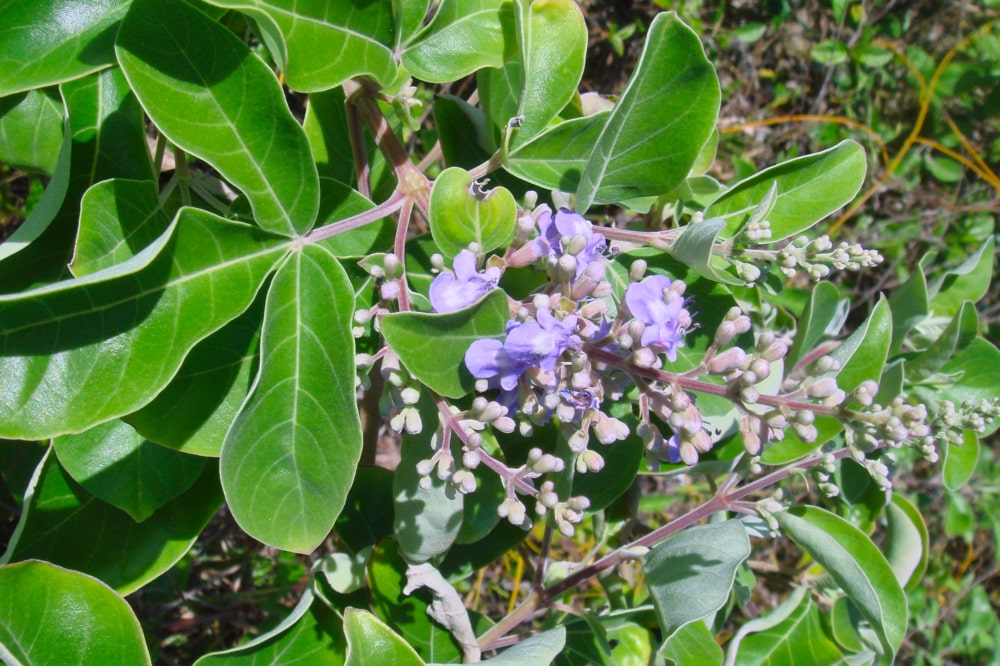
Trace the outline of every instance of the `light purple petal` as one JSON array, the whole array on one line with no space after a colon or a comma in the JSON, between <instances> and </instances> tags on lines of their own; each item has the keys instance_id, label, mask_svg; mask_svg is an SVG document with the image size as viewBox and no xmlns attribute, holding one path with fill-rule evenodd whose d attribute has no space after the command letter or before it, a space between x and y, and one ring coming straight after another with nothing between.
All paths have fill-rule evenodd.
<instances>
[{"instance_id":1,"label":"light purple petal","mask_svg":"<svg viewBox=\"0 0 1000 666\"><path fill-rule=\"evenodd\" d=\"M453 262L455 274L458 280L463 281L469 280L477 275L476 266L476 258L474 253L469 250L462 250L456 256Z\"/></svg>"},{"instance_id":2,"label":"light purple petal","mask_svg":"<svg viewBox=\"0 0 1000 666\"><path fill-rule=\"evenodd\" d=\"M495 339L481 339L473 342L465 353L465 364L471 374L478 379L490 379L497 376L501 373L502 356L506 356L503 350L503 343Z\"/></svg>"}]
</instances>

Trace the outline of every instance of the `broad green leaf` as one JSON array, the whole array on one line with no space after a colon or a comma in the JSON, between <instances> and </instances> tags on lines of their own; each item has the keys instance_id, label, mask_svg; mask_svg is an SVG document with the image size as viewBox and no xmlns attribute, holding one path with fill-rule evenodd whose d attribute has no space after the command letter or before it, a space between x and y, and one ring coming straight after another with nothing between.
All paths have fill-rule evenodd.
<instances>
[{"instance_id":1,"label":"broad green leaf","mask_svg":"<svg viewBox=\"0 0 1000 666\"><path fill-rule=\"evenodd\" d=\"M644 559L643 567L646 574L646 580L665 640L684 625L705 617L723 607L728 599L737 567L750 555L750 544L744 527L737 519L689 528L669 538L653 548Z\"/></svg>"},{"instance_id":2,"label":"broad green leaf","mask_svg":"<svg viewBox=\"0 0 1000 666\"><path fill-rule=\"evenodd\" d=\"M344 507L335 524L335 529L338 536L352 552L356 553L366 548L373 546L381 539L392 534L393 528L393 473L383 468L362 465L358 469Z\"/></svg>"},{"instance_id":3,"label":"broad green leaf","mask_svg":"<svg viewBox=\"0 0 1000 666\"><path fill-rule=\"evenodd\" d=\"M273 279L267 297L261 345L261 369L250 395L225 439L220 458L222 484L233 516L250 535L274 547L306 553L312 551L325 539L344 504L362 449L362 435L355 394L354 339L351 332L354 310L353 288L342 266L325 248L308 244L288 257Z\"/></svg>"},{"instance_id":4,"label":"broad green leaf","mask_svg":"<svg viewBox=\"0 0 1000 666\"><path fill-rule=\"evenodd\" d=\"M464 364L465 352L474 340L486 338L498 338L504 335L506 322L510 319L506 296L502 290L493 290L474 305L459 311L443 314L404 312L387 315L381 319L382 331L389 345L398 355L408 371L435 392L451 398L460 398L472 389L474 381Z\"/></svg>"},{"instance_id":5,"label":"broad green leaf","mask_svg":"<svg viewBox=\"0 0 1000 666\"><path fill-rule=\"evenodd\" d=\"M447 551L457 539L464 515L464 496L449 489L446 482L431 474L429 487L421 487L421 478L416 469L419 461L431 458L440 444L435 427L439 421L436 405L425 390L417 406L423 426L422 433L407 438L406 446L402 446L401 459L393 479L394 515L393 534L403 555L411 562L422 563Z\"/></svg>"},{"instance_id":6,"label":"broad green leaf","mask_svg":"<svg viewBox=\"0 0 1000 666\"><path fill-rule=\"evenodd\" d=\"M407 563L399 553L396 543L390 539L384 539L376 546L369 561L367 578L370 589L372 611L403 638L424 660L442 663L461 662L461 648L446 629L438 624L427 615L430 593L424 589L404 595L403 591L407 584Z\"/></svg>"},{"instance_id":7,"label":"broad green leaf","mask_svg":"<svg viewBox=\"0 0 1000 666\"><path fill-rule=\"evenodd\" d=\"M584 69L587 41L587 30L582 11L574 0L537 0L530 2L523 0L515 4L518 44L516 71L519 76L519 94L516 115L523 118L520 127L513 135L512 146L520 144L542 132L575 95ZM507 122L509 118L493 118L494 122Z\"/></svg>"},{"instance_id":8,"label":"broad green leaf","mask_svg":"<svg viewBox=\"0 0 1000 666\"><path fill-rule=\"evenodd\" d=\"M450 579L467 578L483 567L498 559L528 537L528 532L506 520L500 520L494 529L484 538L472 544L453 544L438 567L441 572Z\"/></svg>"},{"instance_id":9,"label":"broad green leaf","mask_svg":"<svg viewBox=\"0 0 1000 666\"><path fill-rule=\"evenodd\" d=\"M139 252L163 233L171 222L160 207L157 184L150 180L111 179L94 185L84 194L81 204L80 222L73 260L69 268L77 278L121 263Z\"/></svg>"},{"instance_id":10,"label":"broad green leaf","mask_svg":"<svg viewBox=\"0 0 1000 666\"><path fill-rule=\"evenodd\" d=\"M248 310L196 345L186 356L180 369L167 386L147 406L122 418L146 438L187 454L215 457L219 456L225 436L244 402L256 374L265 296L262 290Z\"/></svg>"},{"instance_id":11,"label":"broad green leaf","mask_svg":"<svg viewBox=\"0 0 1000 666\"><path fill-rule=\"evenodd\" d=\"M702 622L692 622L682 627L661 646L660 653L668 663L677 666L684 666L688 664L718 664L722 662L723 653L710 629Z\"/></svg>"},{"instance_id":12,"label":"broad green leaf","mask_svg":"<svg viewBox=\"0 0 1000 666\"><path fill-rule=\"evenodd\" d=\"M835 601L829 615L830 633L835 642L847 650L853 652L860 652L865 651L866 647L861 635L861 624L864 620L851 600L845 596L840 596ZM872 658L876 655L869 650Z\"/></svg>"},{"instance_id":13,"label":"broad green leaf","mask_svg":"<svg viewBox=\"0 0 1000 666\"><path fill-rule=\"evenodd\" d=\"M965 301L944 330L929 346L917 355L907 359L906 366L906 376L911 382L918 383L929 378L950 360L963 351L979 335L979 316L972 301Z\"/></svg>"},{"instance_id":14,"label":"broad green leaf","mask_svg":"<svg viewBox=\"0 0 1000 666\"><path fill-rule=\"evenodd\" d=\"M867 468L851 458L846 458L839 461L834 482L841 490L841 497L847 505L843 517L867 534L871 533L878 518L882 515L889 500L888 494L876 484Z\"/></svg>"},{"instance_id":15,"label":"broad green leaf","mask_svg":"<svg viewBox=\"0 0 1000 666\"><path fill-rule=\"evenodd\" d=\"M505 188L500 187L486 191L473 182L471 175L463 169L454 167L443 171L435 181L431 192L429 205L430 227L433 238L445 256L451 259L471 243L478 243L481 253L487 253L510 242L516 229L517 207L513 195Z\"/></svg>"},{"instance_id":16,"label":"broad green leaf","mask_svg":"<svg viewBox=\"0 0 1000 666\"><path fill-rule=\"evenodd\" d=\"M316 599L312 591L308 587L299 602L289 615L275 628L238 647L205 655L195 662L195 666L291 666L295 664L315 664L321 666L343 666L346 653L346 640L343 630L343 620L338 614Z\"/></svg>"},{"instance_id":17,"label":"broad green leaf","mask_svg":"<svg viewBox=\"0 0 1000 666\"><path fill-rule=\"evenodd\" d=\"M621 200L667 192L686 178L704 145L715 129L721 94L714 68L707 59L698 36L672 12L664 12L655 17L649 29L643 53L626 88L603 128L583 170L576 193L576 210L584 212L594 203L613 203Z\"/></svg>"},{"instance_id":18,"label":"broad green leaf","mask_svg":"<svg viewBox=\"0 0 1000 666\"><path fill-rule=\"evenodd\" d=\"M458 544L471 544L486 538L502 519L496 511L506 496L501 479L496 473L481 466L472 471L477 483L476 490L463 497L463 517L461 527L455 541ZM487 433L483 432L485 440ZM596 503L592 500L592 506Z\"/></svg>"},{"instance_id":19,"label":"broad green leaf","mask_svg":"<svg viewBox=\"0 0 1000 666\"><path fill-rule=\"evenodd\" d=\"M55 172L63 138L63 106L61 100L49 90L32 90L25 93L0 98L0 161L12 167L51 175Z\"/></svg>"},{"instance_id":20,"label":"broad green leaf","mask_svg":"<svg viewBox=\"0 0 1000 666\"><path fill-rule=\"evenodd\" d=\"M827 571L848 595L878 634L884 655L892 655L899 648L906 631L908 611L906 599L892 569L882 554L865 534L838 516L817 507L800 506L774 514L783 532L789 536Z\"/></svg>"},{"instance_id":21,"label":"broad green leaf","mask_svg":"<svg viewBox=\"0 0 1000 666\"><path fill-rule=\"evenodd\" d=\"M905 589L910 590L921 584L927 565L929 550L929 536L925 522L915 505L898 492L895 492L886 508L887 527L885 545L886 558L896 575L898 581Z\"/></svg>"},{"instance_id":22,"label":"broad green leaf","mask_svg":"<svg viewBox=\"0 0 1000 666\"><path fill-rule=\"evenodd\" d=\"M119 32L116 54L128 80L155 125L177 146L209 163L248 197L258 223L266 229L288 236L296 236L310 229L315 221L319 202L318 178L304 131L291 114L275 75L230 31L187 3L170 0L134 0ZM212 50L200 47L212 43Z\"/></svg>"},{"instance_id":23,"label":"broad green leaf","mask_svg":"<svg viewBox=\"0 0 1000 666\"><path fill-rule=\"evenodd\" d=\"M436 126L448 130L440 133L439 139L446 164L450 167L459 167L471 169L489 159L490 153L485 147L489 143L486 135L485 118L482 110L457 97L450 95L437 95L435 99L433 112Z\"/></svg>"},{"instance_id":24,"label":"broad green leaf","mask_svg":"<svg viewBox=\"0 0 1000 666\"><path fill-rule=\"evenodd\" d=\"M511 173L538 186L561 191L575 191L579 185L581 175L587 164L588 157L610 118L610 111L605 111L594 115L568 120L557 125L510 152L505 168Z\"/></svg>"},{"instance_id":25,"label":"broad green leaf","mask_svg":"<svg viewBox=\"0 0 1000 666\"><path fill-rule=\"evenodd\" d=\"M739 648L744 638L753 633L767 631L781 624L800 608L803 600L810 592L809 588L803 587L796 587L776 608L766 615L752 619L742 625L727 645L726 658L723 666L735 666Z\"/></svg>"},{"instance_id":26,"label":"broad green leaf","mask_svg":"<svg viewBox=\"0 0 1000 666\"><path fill-rule=\"evenodd\" d=\"M719 258L715 256L713 250L719 235L725 228L725 221L720 218L712 218L696 224L689 224L670 248L670 254L693 269L697 273L701 276L714 281L732 285L745 285L746 281L735 277L720 269L726 263Z\"/></svg>"},{"instance_id":27,"label":"broad green leaf","mask_svg":"<svg viewBox=\"0 0 1000 666\"><path fill-rule=\"evenodd\" d=\"M50 451L39 465L25 501L25 508L1 562L41 559L95 576L122 594L131 593L171 568L187 551L223 502L215 465L207 465L196 483L186 492L170 501L142 523L137 523L125 512L98 499L77 483L60 467L55 456Z\"/></svg>"},{"instance_id":28,"label":"broad green leaf","mask_svg":"<svg viewBox=\"0 0 1000 666\"><path fill-rule=\"evenodd\" d=\"M407 44L401 54L402 65L416 78L431 83L442 83L460 79L484 67L500 67L503 62L505 38L501 18L506 0L442 0L430 24L414 36Z\"/></svg>"},{"instance_id":29,"label":"broad green leaf","mask_svg":"<svg viewBox=\"0 0 1000 666\"><path fill-rule=\"evenodd\" d=\"M0 588L5 592L0 598L0 659L12 666L41 666L51 664L152 664L139 622L127 603L104 584L89 576L44 562L32 561L0 567Z\"/></svg>"},{"instance_id":30,"label":"broad green leaf","mask_svg":"<svg viewBox=\"0 0 1000 666\"><path fill-rule=\"evenodd\" d=\"M148 153L142 110L119 69L111 68L90 76L64 84L60 88L68 119L57 172L42 198L27 220L0 247L0 291L7 293L68 277L67 265L72 257L82 195L93 183L116 177L145 180L154 178Z\"/></svg>"},{"instance_id":31,"label":"broad green leaf","mask_svg":"<svg viewBox=\"0 0 1000 666\"><path fill-rule=\"evenodd\" d=\"M798 322L798 327L794 341L786 358L786 368L793 369L803 357L813 350L821 342L837 335L845 323L850 307L850 300L842 297L836 286L829 282L823 281L816 284L804 311Z\"/></svg>"},{"instance_id":32,"label":"broad green leaf","mask_svg":"<svg viewBox=\"0 0 1000 666\"><path fill-rule=\"evenodd\" d=\"M951 491L956 491L966 484L975 470L979 458L980 448L980 441L972 430L963 430L963 444L959 446L944 442L939 443L943 453L942 474L942 479L946 488Z\"/></svg>"},{"instance_id":33,"label":"broad green leaf","mask_svg":"<svg viewBox=\"0 0 1000 666\"><path fill-rule=\"evenodd\" d=\"M830 355L841 363L841 367L836 376L838 386L849 394L864 381L870 379L877 382L881 376L887 357L892 335L892 318L888 302L884 296L880 296L879 301L863 324L855 331L834 351Z\"/></svg>"},{"instance_id":34,"label":"broad green leaf","mask_svg":"<svg viewBox=\"0 0 1000 666\"><path fill-rule=\"evenodd\" d=\"M113 42L118 23L128 9L129 0L8 0L1 6L4 18L0 28L0 96L72 80L114 64Z\"/></svg>"},{"instance_id":35,"label":"broad green leaf","mask_svg":"<svg viewBox=\"0 0 1000 666\"><path fill-rule=\"evenodd\" d=\"M96 497L127 512L136 522L142 522L169 501L188 490L198 479L205 465L205 459L179 453L142 438L132 427L119 420L113 420L76 435L67 435L53 439L55 451L64 470Z\"/></svg>"},{"instance_id":36,"label":"broad green leaf","mask_svg":"<svg viewBox=\"0 0 1000 666\"><path fill-rule=\"evenodd\" d=\"M843 655L836 645L825 632L819 610L808 595L802 595L794 608L780 623L762 630L745 634L739 644L732 664L739 666L772 666L783 665L822 666L843 663Z\"/></svg>"},{"instance_id":37,"label":"broad green leaf","mask_svg":"<svg viewBox=\"0 0 1000 666\"><path fill-rule=\"evenodd\" d=\"M348 608L344 616L345 633L347 638L347 657L344 666L370 666L374 664L391 664L395 666L425 666L425 663L405 641L375 616L364 610Z\"/></svg>"},{"instance_id":38,"label":"broad green leaf","mask_svg":"<svg viewBox=\"0 0 1000 666\"><path fill-rule=\"evenodd\" d=\"M0 299L0 436L22 439L41 439L85 430L94 425L131 412L147 403L174 377L188 351L198 342L244 311L284 250L285 241L248 225L230 222L196 209L183 209L165 235L134 257L119 265L79 278Z\"/></svg>"},{"instance_id":39,"label":"broad green leaf","mask_svg":"<svg viewBox=\"0 0 1000 666\"><path fill-rule=\"evenodd\" d=\"M955 315L966 300L976 303L987 293L991 281L994 257L994 240L991 234L984 243L965 261L959 266L946 272L928 288L933 295L930 302L930 308L936 316L950 317Z\"/></svg>"},{"instance_id":40,"label":"broad green leaf","mask_svg":"<svg viewBox=\"0 0 1000 666\"><path fill-rule=\"evenodd\" d=\"M802 232L852 200L863 185L867 169L865 150L853 140L846 140L833 147L821 152L792 159L769 168L739 183L719 196L705 211L706 217L721 217L726 219L730 234L736 231L773 186L777 185L777 198L768 217L771 229L770 244Z\"/></svg>"},{"instance_id":41,"label":"broad green leaf","mask_svg":"<svg viewBox=\"0 0 1000 666\"><path fill-rule=\"evenodd\" d=\"M393 0L393 12L396 18L397 44L409 40L422 26L430 5L430 0Z\"/></svg>"},{"instance_id":42,"label":"broad green leaf","mask_svg":"<svg viewBox=\"0 0 1000 666\"><path fill-rule=\"evenodd\" d=\"M929 302L927 281L923 270L917 267L906 281L890 295L889 302L893 317L893 336L890 348L890 354L894 355L901 351L904 339L911 329L925 319L929 313Z\"/></svg>"},{"instance_id":43,"label":"broad green leaf","mask_svg":"<svg viewBox=\"0 0 1000 666\"><path fill-rule=\"evenodd\" d=\"M341 86L331 90L309 95L303 126L309 142L312 156L316 164L320 177L327 177L343 183L353 183L355 178L354 161L351 147L346 108L346 97Z\"/></svg>"},{"instance_id":44,"label":"broad green leaf","mask_svg":"<svg viewBox=\"0 0 1000 666\"><path fill-rule=\"evenodd\" d=\"M396 66L391 48L394 28L391 0L349 0L333 3L316 1L304 2L293 0L208 0L211 4L241 11L254 19L291 88L305 92L323 91L338 86L348 79L359 76L370 76L385 87L396 78Z\"/></svg>"},{"instance_id":45,"label":"broad green leaf","mask_svg":"<svg viewBox=\"0 0 1000 666\"><path fill-rule=\"evenodd\" d=\"M525 666L529 664L533 666L547 666L557 657L564 648L566 641L566 631L564 627L560 626L553 629L536 634L500 652L498 656L484 660L482 663L492 666Z\"/></svg>"}]
</instances>

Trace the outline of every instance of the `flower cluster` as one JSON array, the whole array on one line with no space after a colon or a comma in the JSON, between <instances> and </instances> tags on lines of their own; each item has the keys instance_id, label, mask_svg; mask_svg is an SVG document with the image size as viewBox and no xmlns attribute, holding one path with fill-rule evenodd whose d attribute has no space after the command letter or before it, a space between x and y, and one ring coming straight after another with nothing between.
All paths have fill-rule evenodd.
<instances>
[{"instance_id":1,"label":"flower cluster","mask_svg":"<svg viewBox=\"0 0 1000 666\"><path fill-rule=\"evenodd\" d=\"M444 313L455 311L472 305L492 289L496 288L500 278L500 268L493 266L477 272L476 256L471 250L461 250L454 260L454 273L442 272L432 282L429 292L429 299L435 312Z\"/></svg>"}]
</instances>

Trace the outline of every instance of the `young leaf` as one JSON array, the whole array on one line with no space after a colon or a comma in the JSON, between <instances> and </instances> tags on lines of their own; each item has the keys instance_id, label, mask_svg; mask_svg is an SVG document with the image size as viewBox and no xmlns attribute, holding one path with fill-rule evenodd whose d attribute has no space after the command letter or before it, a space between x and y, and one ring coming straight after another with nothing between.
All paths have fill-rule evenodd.
<instances>
[{"instance_id":1,"label":"young leaf","mask_svg":"<svg viewBox=\"0 0 1000 666\"><path fill-rule=\"evenodd\" d=\"M474 305L459 311L443 314L404 312L387 315L381 319L383 334L391 347L398 355L408 371L432 390L447 397L458 398L469 392L474 382L464 364L465 352L474 340L485 338L498 338L504 334L509 315L506 296L502 290L493 290Z\"/></svg>"},{"instance_id":2,"label":"young leaf","mask_svg":"<svg viewBox=\"0 0 1000 666\"><path fill-rule=\"evenodd\" d=\"M387 87L396 78L396 64L391 50L394 26L391 0L349 0L335 4L297 2L293 0L208 0L211 4L241 11L254 19L291 88L304 92L324 91L338 86L350 78L366 75Z\"/></svg>"},{"instance_id":3,"label":"young leaf","mask_svg":"<svg viewBox=\"0 0 1000 666\"><path fill-rule=\"evenodd\" d=\"M311 589L306 588L299 602L289 615L276 627L235 648L204 655L195 662L195 666L252 666L266 664L270 666L289 666L306 663L321 666L342 666L346 655L346 640L343 629L343 621L339 614L316 599Z\"/></svg>"},{"instance_id":4,"label":"young leaf","mask_svg":"<svg viewBox=\"0 0 1000 666\"><path fill-rule=\"evenodd\" d=\"M105 585L92 577L43 562L32 561L0 567L0 589L5 590L0 600L0 657L5 663L20 666L41 666L47 664L152 664L139 622L127 603Z\"/></svg>"},{"instance_id":5,"label":"young leaf","mask_svg":"<svg viewBox=\"0 0 1000 666\"><path fill-rule=\"evenodd\" d=\"M921 584L927 565L929 549L929 536L925 522L915 505L898 492L895 492L886 508L887 529L885 543L886 557L901 586L908 590L912 589Z\"/></svg>"},{"instance_id":6,"label":"young leaf","mask_svg":"<svg viewBox=\"0 0 1000 666\"><path fill-rule=\"evenodd\" d=\"M500 67L503 62L505 36L502 23L505 2L501 0L443 0L429 25L414 36L405 47L401 55L402 64L414 77L430 83L440 83L460 79L484 67Z\"/></svg>"},{"instance_id":7,"label":"young leaf","mask_svg":"<svg viewBox=\"0 0 1000 666\"><path fill-rule=\"evenodd\" d=\"M285 252L285 241L248 225L230 222L196 209L183 209L169 229L149 247L122 264L73 280L0 298L0 436L32 440L81 431L133 411L150 401L177 371L188 351L198 342L246 309L277 259Z\"/></svg>"},{"instance_id":8,"label":"young leaf","mask_svg":"<svg viewBox=\"0 0 1000 666\"><path fill-rule=\"evenodd\" d=\"M881 295L879 301L865 322L844 341L831 355L835 359L841 363L841 368L836 376L838 386L849 394L862 382L869 379L879 381L887 358L892 335L892 319L888 301Z\"/></svg>"},{"instance_id":9,"label":"young leaf","mask_svg":"<svg viewBox=\"0 0 1000 666\"><path fill-rule=\"evenodd\" d=\"M208 463L195 484L184 493L168 502L143 522L137 523L125 512L98 499L77 483L60 467L55 456L49 452L38 466L25 500L24 510L1 562L41 559L95 576L122 594L127 594L143 586L172 567L189 549L205 526L223 503L216 466Z\"/></svg>"},{"instance_id":10,"label":"young leaf","mask_svg":"<svg viewBox=\"0 0 1000 666\"><path fill-rule=\"evenodd\" d=\"M838 516L817 507L800 506L774 514L782 530L822 566L826 569L856 605L878 634L884 655L892 655L899 648L906 631L908 611L906 599L893 571L882 554L865 534Z\"/></svg>"},{"instance_id":11,"label":"young leaf","mask_svg":"<svg viewBox=\"0 0 1000 666\"><path fill-rule=\"evenodd\" d=\"M354 339L351 333L354 306L353 289L345 271L329 251L315 245L306 245L279 268L268 291L261 344L261 370L253 388L227 436L220 455L221 477L227 501L237 522L252 536L274 547L306 553L316 548L329 533L345 501L362 449L362 435L355 395Z\"/></svg>"},{"instance_id":12,"label":"young leaf","mask_svg":"<svg viewBox=\"0 0 1000 666\"><path fill-rule=\"evenodd\" d=\"M668 638L682 626L705 617L723 607L729 597L737 567L750 555L750 544L744 527L738 519L689 528L675 535L653 548L643 561L647 582L664 637Z\"/></svg>"},{"instance_id":13,"label":"young leaf","mask_svg":"<svg viewBox=\"0 0 1000 666\"><path fill-rule=\"evenodd\" d=\"M0 97L74 79L114 64L113 42L115 31L129 4L127 0L13 0L3 3L4 20L0 26ZM63 19L53 21L53 16Z\"/></svg>"},{"instance_id":14,"label":"young leaf","mask_svg":"<svg viewBox=\"0 0 1000 666\"><path fill-rule=\"evenodd\" d=\"M718 79L697 35L672 12L657 14L650 26L644 50L629 83L611 114L589 156L576 191L576 210L584 213L593 203L613 203L625 199L665 193L684 180L695 162L702 147L714 131L721 96Z\"/></svg>"},{"instance_id":15,"label":"young leaf","mask_svg":"<svg viewBox=\"0 0 1000 666\"><path fill-rule=\"evenodd\" d=\"M846 140L833 147L821 152L792 159L767 169L739 183L719 196L705 211L705 217L721 217L727 220L729 234L733 234L776 183L778 191L774 205L767 218L771 226L771 236L767 242L777 242L806 230L839 208L851 201L863 185L867 169L865 150L853 140Z\"/></svg>"},{"instance_id":16,"label":"young leaf","mask_svg":"<svg viewBox=\"0 0 1000 666\"><path fill-rule=\"evenodd\" d=\"M369 666L373 664L393 664L393 666L425 666L425 663L405 641L375 616L366 611L348 607L344 615L345 631L348 646L345 666Z\"/></svg>"},{"instance_id":17,"label":"young leaf","mask_svg":"<svg viewBox=\"0 0 1000 666\"><path fill-rule=\"evenodd\" d=\"M26 93L0 98L0 161L16 168L52 175L56 168L63 139L63 104L59 98L47 90L33 90Z\"/></svg>"},{"instance_id":18,"label":"young leaf","mask_svg":"<svg viewBox=\"0 0 1000 666\"><path fill-rule=\"evenodd\" d=\"M714 246L719 235L725 228L725 221L720 218L712 218L696 224L688 224L671 248L671 255L687 265L699 275L713 281L733 285L744 285L745 281L728 274L714 265L713 259L718 260L713 253Z\"/></svg>"},{"instance_id":19,"label":"young leaf","mask_svg":"<svg viewBox=\"0 0 1000 666\"><path fill-rule=\"evenodd\" d=\"M156 126L177 146L209 163L248 197L256 219L263 228L288 236L298 235L313 227L320 202L318 178L304 131L291 114L279 84L270 69L230 31L187 3L170 0L134 0L119 32L116 54L128 81ZM211 50L196 47L205 44L214 44Z\"/></svg>"},{"instance_id":20,"label":"young leaf","mask_svg":"<svg viewBox=\"0 0 1000 666\"><path fill-rule=\"evenodd\" d=\"M170 222L160 206L158 188L152 180L140 180L112 179L95 184L85 192L81 203L80 222L73 260L69 267L75 276L80 277L123 262L145 248L165 231Z\"/></svg>"},{"instance_id":21,"label":"young leaf","mask_svg":"<svg viewBox=\"0 0 1000 666\"><path fill-rule=\"evenodd\" d=\"M142 438L133 428L119 420L113 420L77 435L70 435L54 438L53 445L62 467L79 483L98 498L125 511L137 522L142 522L169 501L188 490L200 475L205 465L205 459L179 453Z\"/></svg>"},{"instance_id":22,"label":"young leaf","mask_svg":"<svg viewBox=\"0 0 1000 666\"><path fill-rule=\"evenodd\" d=\"M974 471L979 458L980 450L980 442L975 432L967 429L963 431L963 444L959 446L944 442L940 443L943 455L942 472L942 479L946 488L951 491L956 491L966 484Z\"/></svg>"},{"instance_id":23,"label":"young leaf","mask_svg":"<svg viewBox=\"0 0 1000 666\"><path fill-rule=\"evenodd\" d=\"M471 175L463 169L454 167L445 170L435 180L430 199L429 210L431 234L445 257L452 258L471 243L478 243L481 253L487 253L510 242L515 231L517 208L513 195L505 188L500 187L484 191L480 185L474 184Z\"/></svg>"}]
</instances>

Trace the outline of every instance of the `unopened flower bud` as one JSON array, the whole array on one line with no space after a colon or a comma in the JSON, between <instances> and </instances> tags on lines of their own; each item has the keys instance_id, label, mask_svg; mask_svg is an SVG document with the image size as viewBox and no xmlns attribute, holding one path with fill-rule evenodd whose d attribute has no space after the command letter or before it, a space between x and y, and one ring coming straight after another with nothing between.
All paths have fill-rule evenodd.
<instances>
[{"instance_id":1,"label":"unopened flower bud","mask_svg":"<svg viewBox=\"0 0 1000 666\"><path fill-rule=\"evenodd\" d=\"M633 282L637 282L641 281L647 269L647 262L642 259L637 259L631 264L629 272L629 279Z\"/></svg>"},{"instance_id":2,"label":"unopened flower bud","mask_svg":"<svg viewBox=\"0 0 1000 666\"><path fill-rule=\"evenodd\" d=\"M836 380L832 377L821 377L810 384L807 390L807 395L812 398L822 398L832 395L838 388Z\"/></svg>"},{"instance_id":3,"label":"unopened flower bud","mask_svg":"<svg viewBox=\"0 0 1000 666\"><path fill-rule=\"evenodd\" d=\"M736 328L732 321L727 320L723 320L717 328L714 340L715 344L719 347L723 347L729 344L736 336Z\"/></svg>"},{"instance_id":4,"label":"unopened flower bud","mask_svg":"<svg viewBox=\"0 0 1000 666\"><path fill-rule=\"evenodd\" d=\"M724 374L741 367L746 359L746 355L745 351L738 347L732 347L722 352L711 359L707 365L708 372L715 374Z\"/></svg>"},{"instance_id":5,"label":"unopened flower bud","mask_svg":"<svg viewBox=\"0 0 1000 666\"><path fill-rule=\"evenodd\" d=\"M588 449L579 454L576 466L577 472L582 473L591 472L595 473L599 472L603 469L605 462L602 456L595 451Z\"/></svg>"},{"instance_id":6,"label":"unopened flower bud","mask_svg":"<svg viewBox=\"0 0 1000 666\"><path fill-rule=\"evenodd\" d=\"M474 469L478 467L481 461L481 457L477 450L468 450L463 453L462 463L465 468Z\"/></svg>"}]
</instances>

